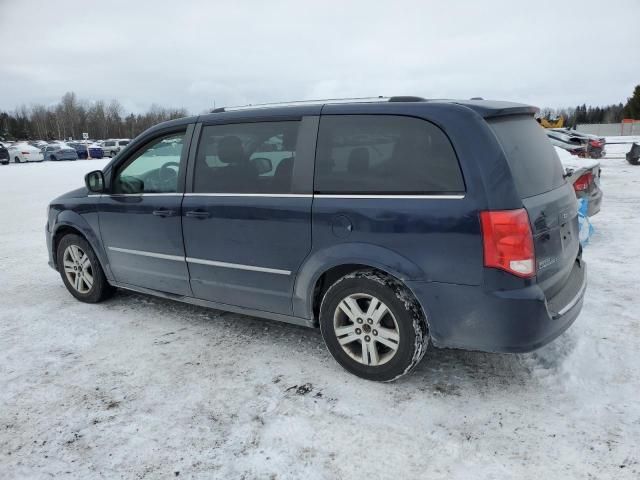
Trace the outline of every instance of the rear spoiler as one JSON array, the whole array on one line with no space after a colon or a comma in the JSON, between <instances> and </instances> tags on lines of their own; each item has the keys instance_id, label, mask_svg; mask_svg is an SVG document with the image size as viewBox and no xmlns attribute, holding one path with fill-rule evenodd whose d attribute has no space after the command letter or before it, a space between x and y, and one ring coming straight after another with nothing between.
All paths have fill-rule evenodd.
<instances>
[{"instance_id":1,"label":"rear spoiler","mask_svg":"<svg viewBox=\"0 0 640 480\"><path fill-rule=\"evenodd\" d=\"M455 103L471 108L484 118L490 118L514 115L529 115L533 116L539 112L539 108L534 106L510 102L501 101L479 100L470 100L468 101L456 101Z\"/></svg>"}]
</instances>

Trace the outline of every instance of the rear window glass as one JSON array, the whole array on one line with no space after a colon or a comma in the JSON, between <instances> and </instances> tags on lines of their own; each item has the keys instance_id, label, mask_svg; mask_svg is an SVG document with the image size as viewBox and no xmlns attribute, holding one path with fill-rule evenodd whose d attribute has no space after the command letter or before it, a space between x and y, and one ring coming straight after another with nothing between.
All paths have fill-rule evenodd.
<instances>
[{"instance_id":1,"label":"rear window glass","mask_svg":"<svg viewBox=\"0 0 640 480\"><path fill-rule=\"evenodd\" d=\"M411 117L384 115L322 115L320 126L316 159L315 188L316 193L337 194L419 194L465 192L464 184L458 161L450 141L438 127L426 121Z\"/></svg>"},{"instance_id":2,"label":"rear window glass","mask_svg":"<svg viewBox=\"0 0 640 480\"><path fill-rule=\"evenodd\" d=\"M532 117L528 116L509 116L489 120L489 124L499 141L505 154L517 188L522 198L538 195L562 186L565 182L561 163L554 149L543 130Z\"/></svg>"}]
</instances>

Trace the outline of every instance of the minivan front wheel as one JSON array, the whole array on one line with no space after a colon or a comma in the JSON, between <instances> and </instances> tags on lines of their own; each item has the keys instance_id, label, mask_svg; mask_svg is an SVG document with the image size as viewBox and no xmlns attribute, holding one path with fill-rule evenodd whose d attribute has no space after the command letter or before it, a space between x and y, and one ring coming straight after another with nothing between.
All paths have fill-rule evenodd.
<instances>
[{"instance_id":1,"label":"minivan front wheel","mask_svg":"<svg viewBox=\"0 0 640 480\"><path fill-rule=\"evenodd\" d=\"M105 299L112 293L113 289L108 283L100 264L93 250L87 241L79 235L73 234L67 234L60 241L57 248L56 255L58 270L67 289L76 299L88 303L96 303Z\"/></svg>"},{"instance_id":2,"label":"minivan front wheel","mask_svg":"<svg viewBox=\"0 0 640 480\"><path fill-rule=\"evenodd\" d=\"M321 304L320 315L320 328L329 352L349 372L366 379L380 381L392 381L409 372L417 365L425 353L428 342L428 331L422 310L413 296L398 280L373 270L362 270L350 274L340 279L328 289Z\"/></svg>"}]
</instances>

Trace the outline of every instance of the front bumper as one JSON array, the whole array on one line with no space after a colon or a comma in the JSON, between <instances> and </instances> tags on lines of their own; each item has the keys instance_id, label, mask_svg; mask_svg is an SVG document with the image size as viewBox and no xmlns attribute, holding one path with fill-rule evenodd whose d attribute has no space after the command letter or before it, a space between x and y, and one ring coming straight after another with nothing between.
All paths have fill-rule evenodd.
<instances>
[{"instance_id":1,"label":"front bumper","mask_svg":"<svg viewBox=\"0 0 640 480\"><path fill-rule=\"evenodd\" d=\"M438 347L458 348L491 352L516 353L533 351L552 341L570 327L581 311L586 288L586 263L577 259L569 278L561 290L551 299L546 298L541 288L536 284L518 290L496 291L485 291L483 287L432 282L407 282L408 287L413 291L426 313L432 341Z\"/></svg>"},{"instance_id":2,"label":"front bumper","mask_svg":"<svg viewBox=\"0 0 640 480\"><path fill-rule=\"evenodd\" d=\"M45 226L45 233L46 241L48 256L48 265L53 269L57 271L57 266L55 263L53 251L52 247L53 241L53 235L51 231L48 222Z\"/></svg>"}]
</instances>

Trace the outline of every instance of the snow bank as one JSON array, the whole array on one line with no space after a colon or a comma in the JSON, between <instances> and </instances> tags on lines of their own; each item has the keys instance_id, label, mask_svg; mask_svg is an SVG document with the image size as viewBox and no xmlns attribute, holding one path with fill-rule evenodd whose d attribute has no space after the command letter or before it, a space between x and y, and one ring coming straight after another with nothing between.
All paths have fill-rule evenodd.
<instances>
[{"instance_id":1,"label":"snow bank","mask_svg":"<svg viewBox=\"0 0 640 480\"><path fill-rule=\"evenodd\" d=\"M328 354L318 331L122 292L98 306L79 303L66 292L57 273L48 268L44 239L45 207L54 196L81 185L84 173L107 164L102 160L0 166L0 198L7 207L0 210L0 307L0 452L2 475L7 478L174 478L242 478L253 479L420 478L441 479L524 478L600 478L637 479L640 475L640 392L638 275L640 260L635 244L640 232L640 188L640 169L630 167L624 159L605 159L602 183L607 198L602 210L593 220L598 228L584 254L589 270L589 285L582 315L566 333L544 349L528 355L502 355L431 349L411 376L393 384L368 383L344 372Z\"/></svg>"}]
</instances>

